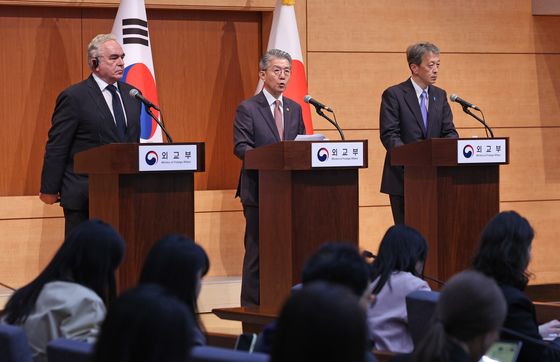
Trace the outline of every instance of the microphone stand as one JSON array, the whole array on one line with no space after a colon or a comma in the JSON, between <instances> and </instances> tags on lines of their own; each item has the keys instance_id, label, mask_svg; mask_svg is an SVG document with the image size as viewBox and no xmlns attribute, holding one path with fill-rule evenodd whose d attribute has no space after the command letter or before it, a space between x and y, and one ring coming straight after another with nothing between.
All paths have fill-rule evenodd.
<instances>
[{"instance_id":1,"label":"microphone stand","mask_svg":"<svg viewBox=\"0 0 560 362\"><path fill-rule=\"evenodd\" d=\"M168 143L173 143L171 136L169 134L165 128L163 124L152 112L150 108L151 107L145 106L146 110L146 111L156 122L161 128L165 134L168 141ZM160 110L160 114L162 117L163 120L163 117L161 112ZM153 108L157 109L156 107Z\"/></svg>"},{"instance_id":2,"label":"microphone stand","mask_svg":"<svg viewBox=\"0 0 560 362\"><path fill-rule=\"evenodd\" d=\"M509 328L504 327L500 327L500 331L505 334L511 336L515 337L519 339L523 342L523 345L528 344L532 344L547 348L550 348L557 351L560 351L560 347L555 343L558 339L558 337L550 343L533 337L516 331Z\"/></svg>"},{"instance_id":3,"label":"microphone stand","mask_svg":"<svg viewBox=\"0 0 560 362\"><path fill-rule=\"evenodd\" d=\"M425 275L422 271L421 278L435 283L439 285L440 286L444 286L445 284L446 283L436 278ZM376 259L378 255L373 254L372 252L368 250L364 250L362 253L362 257L366 259Z\"/></svg>"},{"instance_id":4,"label":"microphone stand","mask_svg":"<svg viewBox=\"0 0 560 362\"><path fill-rule=\"evenodd\" d=\"M492 130L483 119L480 118L474 114L469 110L467 106L463 106L463 111L467 114L471 116L481 123L490 134L490 138L494 138L494 135Z\"/></svg>"},{"instance_id":5,"label":"microphone stand","mask_svg":"<svg viewBox=\"0 0 560 362\"><path fill-rule=\"evenodd\" d=\"M424 274L422 274L422 278L428 281L434 282L440 286L444 286L445 284L446 283L438 279L431 277L428 276Z\"/></svg>"},{"instance_id":6,"label":"microphone stand","mask_svg":"<svg viewBox=\"0 0 560 362\"><path fill-rule=\"evenodd\" d=\"M345 139L343 132L336 121L334 120L333 120L326 115L325 115L323 111L320 107L316 106L315 106L317 114L318 114L324 118L330 123L335 126L339 133L342 140L343 142ZM336 115L335 118L336 120Z\"/></svg>"},{"instance_id":7,"label":"microphone stand","mask_svg":"<svg viewBox=\"0 0 560 362\"><path fill-rule=\"evenodd\" d=\"M0 281L0 286L4 287L12 291L15 291L16 289L1 282Z\"/></svg>"}]
</instances>

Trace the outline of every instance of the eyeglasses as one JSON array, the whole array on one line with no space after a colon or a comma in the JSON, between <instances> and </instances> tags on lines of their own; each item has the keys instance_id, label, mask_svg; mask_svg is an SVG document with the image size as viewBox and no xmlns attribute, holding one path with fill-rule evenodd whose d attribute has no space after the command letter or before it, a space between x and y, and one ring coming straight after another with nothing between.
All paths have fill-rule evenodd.
<instances>
[{"instance_id":1,"label":"eyeglasses","mask_svg":"<svg viewBox=\"0 0 560 362\"><path fill-rule=\"evenodd\" d=\"M275 67L270 69L268 70L270 70L274 73L276 77L280 77L282 73L287 77L289 77L291 73L291 69L289 68L283 68Z\"/></svg>"}]
</instances>

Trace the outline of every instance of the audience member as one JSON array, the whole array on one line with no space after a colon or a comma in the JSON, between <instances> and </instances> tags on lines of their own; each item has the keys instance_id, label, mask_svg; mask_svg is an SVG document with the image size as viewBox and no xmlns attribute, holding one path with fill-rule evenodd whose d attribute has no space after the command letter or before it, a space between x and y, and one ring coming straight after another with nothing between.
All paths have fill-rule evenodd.
<instances>
[{"instance_id":1,"label":"audience member","mask_svg":"<svg viewBox=\"0 0 560 362\"><path fill-rule=\"evenodd\" d=\"M504 320L506 313L506 303L495 281L475 271L466 271L456 275L449 280L443 288L435 311L434 320L427 334L412 355L412 361L423 362L477 362L497 339L499 335L499 330Z\"/></svg>"},{"instance_id":2,"label":"audience member","mask_svg":"<svg viewBox=\"0 0 560 362\"><path fill-rule=\"evenodd\" d=\"M321 246L318 251L309 258L305 264L302 276L302 285L295 286L293 291L298 291L317 282L322 282L345 287L357 297L361 308L366 312L369 305L374 301L374 297L371 293L368 264L360 254L356 247L348 243L340 242L334 243L326 243ZM274 323L265 327L263 333L259 338L255 347L255 351L270 353L275 336L277 325ZM371 352L370 343L364 348L365 361L375 361L375 358Z\"/></svg>"},{"instance_id":3,"label":"audience member","mask_svg":"<svg viewBox=\"0 0 560 362\"><path fill-rule=\"evenodd\" d=\"M121 295L110 307L105 321L102 326L100 337L95 349L94 362L190 362L190 352L194 344L193 339L194 323L191 318L187 307L179 300L157 285L151 284L145 284L129 290Z\"/></svg>"},{"instance_id":4,"label":"audience member","mask_svg":"<svg viewBox=\"0 0 560 362\"><path fill-rule=\"evenodd\" d=\"M421 278L428 250L427 243L420 233L414 229L402 224L398 224L389 228L381 241L378 254L372 265L373 294L377 294L377 302L368 309L368 328L377 350L405 353L413 351L413 342L408 330L408 322L405 297L410 293L417 290L430 290L428 284Z\"/></svg>"},{"instance_id":5,"label":"audience member","mask_svg":"<svg viewBox=\"0 0 560 362\"><path fill-rule=\"evenodd\" d=\"M340 285L319 282L306 285L301 289L294 291L283 307L277 322L277 329L271 355L271 362L364 362L364 351L367 345L367 332L365 312L359 305L358 298L346 288Z\"/></svg>"},{"instance_id":6,"label":"audience member","mask_svg":"<svg viewBox=\"0 0 560 362\"><path fill-rule=\"evenodd\" d=\"M99 331L99 326L105 317L107 304L115 297L116 293L114 272L122 259L124 250L124 241L110 225L98 220L90 220L79 225L71 231L49 264L33 281L15 292L8 302L1 316L4 323L23 326L30 344L34 361L46 361L46 347L48 342L57 338L66 338L91 342L95 341Z\"/></svg>"},{"instance_id":7,"label":"audience member","mask_svg":"<svg viewBox=\"0 0 560 362\"><path fill-rule=\"evenodd\" d=\"M158 284L165 288L187 306L191 317L195 322L195 344L200 345L207 344L202 332L201 323L198 317L198 310L197 301L201 288L201 278L209 271L209 259L204 249L192 240L180 235L168 235L159 240L152 248L147 257L140 276L140 284L149 283Z\"/></svg>"},{"instance_id":8,"label":"audience member","mask_svg":"<svg viewBox=\"0 0 560 362\"><path fill-rule=\"evenodd\" d=\"M326 243L321 246L318 251L309 258L305 264L302 275L302 283L305 285L312 282L319 281L327 282L344 286L350 289L360 300L360 302L366 309L372 301L372 296L370 287L369 266L356 247L351 244L342 242L335 243Z\"/></svg>"},{"instance_id":9,"label":"audience member","mask_svg":"<svg viewBox=\"0 0 560 362\"><path fill-rule=\"evenodd\" d=\"M543 337L560 334L560 321L554 320L541 326L537 325L534 305L523 291L527 285L530 275L527 269L530 261L532 241L534 237L533 229L527 220L514 211L500 212L490 221L482 233L478 251L473 260L473 268L496 280L507 302L508 310L504 327L541 342ZM547 347L543 344L530 342L526 340L523 344L518 360L519 362L540 361L560 361L560 351ZM560 345L560 338L553 343ZM506 332L505 337L509 337Z\"/></svg>"}]
</instances>

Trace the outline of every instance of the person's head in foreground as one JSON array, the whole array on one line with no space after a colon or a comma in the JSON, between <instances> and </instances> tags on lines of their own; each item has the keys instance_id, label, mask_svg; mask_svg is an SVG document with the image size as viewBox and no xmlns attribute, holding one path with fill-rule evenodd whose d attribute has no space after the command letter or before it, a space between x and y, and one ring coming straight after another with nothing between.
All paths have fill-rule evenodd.
<instances>
[{"instance_id":1,"label":"person's head in foreground","mask_svg":"<svg viewBox=\"0 0 560 362\"><path fill-rule=\"evenodd\" d=\"M501 291L494 280L478 272L470 270L459 273L451 278L442 289L436 308L433 323L424 339L414 351L412 361L450 362L459 360L460 356L468 356L469 360L474 362L479 360L489 348L499 337L499 330L505 318L507 310L506 303Z\"/></svg>"},{"instance_id":2,"label":"person's head in foreground","mask_svg":"<svg viewBox=\"0 0 560 362\"><path fill-rule=\"evenodd\" d=\"M194 324L186 305L170 294L161 287L153 284L144 284L123 293L110 307L106 319L102 325L101 334L95 348L93 362L190 362L190 352L193 345L193 332Z\"/></svg>"},{"instance_id":3,"label":"person's head in foreground","mask_svg":"<svg viewBox=\"0 0 560 362\"><path fill-rule=\"evenodd\" d=\"M363 362L366 351L367 339L366 317L364 309L359 305L358 297L341 285L318 282L307 284L302 288L293 292L286 302L279 316L271 354L271 362Z\"/></svg>"}]
</instances>

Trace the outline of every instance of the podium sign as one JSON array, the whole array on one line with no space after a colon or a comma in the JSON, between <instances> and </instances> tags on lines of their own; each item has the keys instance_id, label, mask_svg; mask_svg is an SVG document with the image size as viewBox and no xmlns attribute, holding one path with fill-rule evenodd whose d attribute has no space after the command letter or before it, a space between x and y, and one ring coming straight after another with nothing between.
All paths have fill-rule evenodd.
<instances>
[{"instance_id":1,"label":"podium sign","mask_svg":"<svg viewBox=\"0 0 560 362\"><path fill-rule=\"evenodd\" d=\"M138 146L139 171L192 171L197 170L197 144L167 144L165 145L142 145Z\"/></svg>"},{"instance_id":2,"label":"podium sign","mask_svg":"<svg viewBox=\"0 0 560 362\"><path fill-rule=\"evenodd\" d=\"M457 160L459 164L485 164L492 163L505 164L507 161L507 156L506 139L461 139L457 140Z\"/></svg>"},{"instance_id":3,"label":"podium sign","mask_svg":"<svg viewBox=\"0 0 560 362\"><path fill-rule=\"evenodd\" d=\"M364 142L331 142L327 143L323 142L315 142L311 144L311 164L313 168L320 167L362 167L364 164Z\"/></svg>"}]
</instances>

